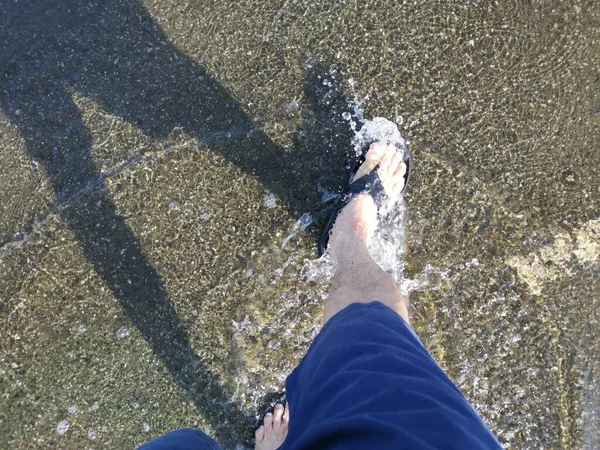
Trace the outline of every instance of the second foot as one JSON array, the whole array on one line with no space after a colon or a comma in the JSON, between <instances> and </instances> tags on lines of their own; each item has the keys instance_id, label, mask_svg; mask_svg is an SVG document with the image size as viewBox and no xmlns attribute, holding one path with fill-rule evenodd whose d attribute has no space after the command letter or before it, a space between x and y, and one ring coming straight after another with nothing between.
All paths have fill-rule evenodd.
<instances>
[{"instance_id":1,"label":"second foot","mask_svg":"<svg viewBox=\"0 0 600 450\"><path fill-rule=\"evenodd\" d=\"M255 434L256 443L255 446L255 450L277 450L283 443L287 435L289 419L289 409L281 404L276 404L273 413L269 413L264 416L263 424L258 428Z\"/></svg>"}]
</instances>

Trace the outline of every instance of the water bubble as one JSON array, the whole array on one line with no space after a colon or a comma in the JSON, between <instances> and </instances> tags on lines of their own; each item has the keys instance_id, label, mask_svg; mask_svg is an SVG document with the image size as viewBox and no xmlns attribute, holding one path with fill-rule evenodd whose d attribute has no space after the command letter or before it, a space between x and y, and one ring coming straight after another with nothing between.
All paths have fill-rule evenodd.
<instances>
[{"instance_id":1,"label":"water bubble","mask_svg":"<svg viewBox=\"0 0 600 450\"><path fill-rule=\"evenodd\" d=\"M16 362L12 362L14 363L11 363L11 368L14 369L18 369L19 367L19 366Z\"/></svg>"},{"instance_id":2,"label":"water bubble","mask_svg":"<svg viewBox=\"0 0 600 450\"><path fill-rule=\"evenodd\" d=\"M142 426L143 427L143 431L145 432L149 432L150 430L150 425L144 422Z\"/></svg>"},{"instance_id":3,"label":"water bubble","mask_svg":"<svg viewBox=\"0 0 600 450\"><path fill-rule=\"evenodd\" d=\"M348 120L347 121L351 120L351 113L347 112L343 112L345 113L342 113L342 118L343 116L344 120Z\"/></svg>"},{"instance_id":4,"label":"water bubble","mask_svg":"<svg viewBox=\"0 0 600 450\"><path fill-rule=\"evenodd\" d=\"M129 337L130 333L127 327L125 326L124 326L120 328L117 333L117 338L120 339L124 339L128 337Z\"/></svg>"},{"instance_id":5,"label":"water bubble","mask_svg":"<svg viewBox=\"0 0 600 450\"><path fill-rule=\"evenodd\" d=\"M278 197L273 193L267 190L266 190L264 195L263 198L263 205L267 208L273 208L277 205L278 199Z\"/></svg>"},{"instance_id":6,"label":"water bubble","mask_svg":"<svg viewBox=\"0 0 600 450\"><path fill-rule=\"evenodd\" d=\"M57 424L56 429L57 434L62 436L63 435L66 433L70 426L69 422L66 420L62 420Z\"/></svg>"},{"instance_id":7,"label":"water bubble","mask_svg":"<svg viewBox=\"0 0 600 450\"><path fill-rule=\"evenodd\" d=\"M402 125L404 123L404 119L403 116L399 115L396 118L396 122L398 125Z\"/></svg>"},{"instance_id":8,"label":"water bubble","mask_svg":"<svg viewBox=\"0 0 600 450\"><path fill-rule=\"evenodd\" d=\"M78 324L77 332L80 333L84 333L87 329L86 325L84 324L80 324L79 326Z\"/></svg>"},{"instance_id":9,"label":"water bubble","mask_svg":"<svg viewBox=\"0 0 600 450\"><path fill-rule=\"evenodd\" d=\"M95 440L97 436L95 431L93 430L88 430L87 435L88 439L93 440Z\"/></svg>"},{"instance_id":10,"label":"water bubble","mask_svg":"<svg viewBox=\"0 0 600 450\"><path fill-rule=\"evenodd\" d=\"M180 210L180 206L178 202L176 201L172 201L169 205L169 212L178 211Z\"/></svg>"},{"instance_id":11,"label":"water bubble","mask_svg":"<svg viewBox=\"0 0 600 450\"><path fill-rule=\"evenodd\" d=\"M76 413L78 409L76 405L69 406L67 410L69 414L74 414Z\"/></svg>"},{"instance_id":12,"label":"water bubble","mask_svg":"<svg viewBox=\"0 0 600 450\"><path fill-rule=\"evenodd\" d=\"M246 315L243 321L239 322L237 322L234 320L232 320L232 323L238 332L241 332L246 326L252 324L248 315Z\"/></svg>"},{"instance_id":13,"label":"water bubble","mask_svg":"<svg viewBox=\"0 0 600 450\"><path fill-rule=\"evenodd\" d=\"M292 101L285 103L284 107L286 112L290 113L299 111L300 109L300 105L298 101L295 97Z\"/></svg>"}]
</instances>

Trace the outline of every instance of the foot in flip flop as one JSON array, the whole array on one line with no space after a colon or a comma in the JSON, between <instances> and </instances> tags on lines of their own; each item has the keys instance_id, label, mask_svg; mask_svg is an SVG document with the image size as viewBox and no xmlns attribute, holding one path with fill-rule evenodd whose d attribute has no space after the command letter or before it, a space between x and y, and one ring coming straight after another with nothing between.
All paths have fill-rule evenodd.
<instances>
[{"instance_id":1,"label":"foot in flip flop","mask_svg":"<svg viewBox=\"0 0 600 450\"><path fill-rule=\"evenodd\" d=\"M356 172L349 187L350 192L355 183L364 185L357 192L350 195L350 199L341 210L335 219L335 223L329 237L328 247L334 261L336 260L337 249L348 245L357 238L366 245L377 224L377 212L382 200L395 202L403 190L407 179L407 165L405 161L403 152L399 152L394 145L379 142L371 145L365 156L365 160ZM378 185L374 187L372 182L365 185L363 176L373 180ZM376 170L377 177L372 176Z\"/></svg>"},{"instance_id":2,"label":"foot in flip flop","mask_svg":"<svg viewBox=\"0 0 600 450\"><path fill-rule=\"evenodd\" d=\"M256 430L255 437L256 441L255 450L275 450L282 445L287 435L289 419L289 409L281 404L276 404L273 413L267 413L264 417L263 424Z\"/></svg>"}]
</instances>

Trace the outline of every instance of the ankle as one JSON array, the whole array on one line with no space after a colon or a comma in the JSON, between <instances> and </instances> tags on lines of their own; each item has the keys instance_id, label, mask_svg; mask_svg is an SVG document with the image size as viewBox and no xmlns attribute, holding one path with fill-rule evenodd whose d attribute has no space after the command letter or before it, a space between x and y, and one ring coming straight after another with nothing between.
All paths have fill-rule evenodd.
<instances>
[{"instance_id":1,"label":"ankle","mask_svg":"<svg viewBox=\"0 0 600 450\"><path fill-rule=\"evenodd\" d=\"M367 247L367 239L360 233L354 230L348 230L336 236L335 244L330 247L330 252L334 263L338 269L348 266L371 262L372 258Z\"/></svg>"}]
</instances>

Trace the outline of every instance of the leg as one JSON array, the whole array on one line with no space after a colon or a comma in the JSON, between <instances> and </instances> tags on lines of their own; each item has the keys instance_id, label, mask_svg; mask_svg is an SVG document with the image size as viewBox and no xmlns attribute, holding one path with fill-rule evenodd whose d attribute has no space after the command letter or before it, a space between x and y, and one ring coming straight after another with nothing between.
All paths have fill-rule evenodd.
<instances>
[{"instance_id":1,"label":"leg","mask_svg":"<svg viewBox=\"0 0 600 450\"><path fill-rule=\"evenodd\" d=\"M287 397L294 420L290 422L288 435L281 449L296 450L311 448L331 450L362 450L366 448L394 448L501 449L500 445L465 398L428 353L408 323L407 307L394 282L371 258L367 244L376 224L377 212L375 203L369 195L358 195L349 202L339 214L329 240L329 251L336 266L336 271L331 291L325 305L324 318L325 324L303 359L286 381ZM395 150L384 144L374 144L355 177L359 178L379 165L379 176L389 197L399 196L404 180L404 165Z\"/></svg>"},{"instance_id":2,"label":"leg","mask_svg":"<svg viewBox=\"0 0 600 450\"><path fill-rule=\"evenodd\" d=\"M377 210L373 199L365 194L353 198L338 216L329 244L329 249L336 267L336 271L329 296L324 306L324 322L328 321L331 317L352 303L366 303L377 300L396 311L408 323L409 319L406 304L392 278L375 263L368 251L367 244L376 224ZM393 146L380 143L373 145L367 154L366 160L355 175L357 179L369 172L379 164L379 175L389 196L398 196L403 186L405 167L400 155Z\"/></svg>"}]
</instances>

